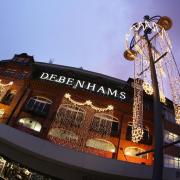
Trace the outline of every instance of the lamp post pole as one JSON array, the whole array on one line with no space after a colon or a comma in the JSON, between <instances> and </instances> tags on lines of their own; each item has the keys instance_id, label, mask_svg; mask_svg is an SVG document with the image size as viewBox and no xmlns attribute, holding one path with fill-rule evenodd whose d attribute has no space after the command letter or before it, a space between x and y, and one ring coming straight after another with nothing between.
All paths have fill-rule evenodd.
<instances>
[{"instance_id":1,"label":"lamp post pole","mask_svg":"<svg viewBox=\"0 0 180 180\"><path fill-rule=\"evenodd\" d=\"M145 32L145 35L144 35L147 42L149 55L149 59L151 76L152 83L153 89L153 107L154 131L154 138L155 142L154 153L154 160L153 171L153 175L152 179L155 180L162 180L163 172L163 132L161 116L161 108L159 92L158 86L158 82L156 72L153 55L152 54L152 48L151 43L148 37L148 33Z\"/></svg>"},{"instance_id":2,"label":"lamp post pole","mask_svg":"<svg viewBox=\"0 0 180 180\"><path fill-rule=\"evenodd\" d=\"M162 180L163 174L163 126L161 118L161 113L162 109L160 101L159 89L157 76L156 72L155 63L156 63L165 56L169 52L167 52L163 54L156 60L154 59L154 55L158 52L153 52L154 48L151 42L154 38L159 35L162 30L168 31L172 26L172 22L171 19L166 16L155 16L151 17L147 15L146 15L143 22L135 23L134 23L130 29L130 30L126 35L126 49L124 53L124 56L126 60L132 61L136 60L137 56L142 57L142 59L148 57L149 62L149 66L140 73L135 72L138 74L137 75L133 78L137 78L136 76L141 77L143 73L149 69L150 69L150 74L152 83L153 91L153 108L154 130L154 157L153 172L152 179L155 180ZM130 42L129 47L128 46L128 38L133 31L134 35ZM141 44L139 48L138 44L141 40L145 41L145 46ZM145 56L143 51L139 51L142 49L140 48L146 48L147 50ZM149 39L149 34L154 35L150 38ZM158 55L161 54L160 52ZM137 43L137 48L136 46Z\"/></svg>"}]
</instances>

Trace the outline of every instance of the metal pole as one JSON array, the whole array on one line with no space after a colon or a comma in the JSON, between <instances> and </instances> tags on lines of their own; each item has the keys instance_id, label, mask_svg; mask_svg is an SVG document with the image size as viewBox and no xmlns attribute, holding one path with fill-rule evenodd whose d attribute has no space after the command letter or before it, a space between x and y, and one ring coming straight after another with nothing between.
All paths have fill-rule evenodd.
<instances>
[{"instance_id":1,"label":"metal pole","mask_svg":"<svg viewBox=\"0 0 180 180\"><path fill-rule=\"evenodd\" d=\"M161 106L160 102L158 84L157 77L155 67L154 60L152 52L152 48L151 43L148 37L148 33L145 32L145 38L147 41L149 53L149 57L151 76L153 88L153 101L154 125L154 134L155 144L154 149L155 147L154 154L154 158L153 171L153 175L152 179L155 180L162 180L163 174L163 134L162 124L161 115Z\"/></svg>"}]
</instances>

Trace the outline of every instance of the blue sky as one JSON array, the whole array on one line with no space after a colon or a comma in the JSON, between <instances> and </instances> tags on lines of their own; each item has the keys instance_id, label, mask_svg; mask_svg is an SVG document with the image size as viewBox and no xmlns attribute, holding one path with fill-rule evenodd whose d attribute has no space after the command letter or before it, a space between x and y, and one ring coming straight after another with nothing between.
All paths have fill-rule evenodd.
<instances>
[{"instance_id":1,"label":"blue sky","mask_svg":"<svg viewBox=\"0 0 180 180\"><path fill-rule=\"evenodd\" d=\"M180 0L104 0L0 0L0 22L1 26L0 35L0 40L1 44L0 49L0 59L8 59L13 57L13 55L25 52L33 56L38 61L48 62L50 58L53 59L54 63L64 65L76 67L82 67L88 70L105 74L111 76L126 80L132 75L133 64L124 60L123 56L124 48L124 38L127 31L134 22L141 21L144 15L148 14L152 16L157 15L165 15L171 17L173 20L173 27L169 32L169 34L173 43L173 52L180 68L180 9Z\"/></svg>"}]
</instances>

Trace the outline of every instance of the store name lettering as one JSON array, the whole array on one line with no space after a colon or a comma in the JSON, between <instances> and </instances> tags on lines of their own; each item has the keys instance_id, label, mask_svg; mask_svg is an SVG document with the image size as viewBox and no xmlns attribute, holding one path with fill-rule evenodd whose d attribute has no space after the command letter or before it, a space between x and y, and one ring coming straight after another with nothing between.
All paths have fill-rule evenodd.
<instances>
[{"instance_id":1,"label":"store name lettering","mask_svg":"<svg viewBox=\"0 0 180 180\"><path fill-rule=\"evenodd\" d=\"M100 86L94 83L89 82L76 79L68 77L58 75L54 74L50 74L45 72L43 72L40 77L40 79L45 80L51 81L62 84L66 84L66 85L70 86L75 89L78 88L80 88L88 90L93 92L100 93L104 95L110 96L121 99L126 99L126 93L122 91L120 92L117 90L112 90L111 88L103 87L105 86Z\"/></svg>"}]
</instances>

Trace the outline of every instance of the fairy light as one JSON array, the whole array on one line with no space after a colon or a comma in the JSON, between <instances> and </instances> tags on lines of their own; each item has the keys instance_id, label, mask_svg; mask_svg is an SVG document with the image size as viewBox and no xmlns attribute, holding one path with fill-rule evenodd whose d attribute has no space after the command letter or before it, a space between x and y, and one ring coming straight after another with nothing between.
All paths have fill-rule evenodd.
<instances>
[{"instance_id":1,"label":"fairy light","mask_svg":"<svg viewBox=\"0 0 180 180\"><path fill-rule=\"evenodd\" d=\"M144 132L143 129L143 91L142 87L141 83L142 84L141 80L137 79L135 79L134 84L134 95L133 112L133 116L132 133L132 141L136 143L138 143L143 137Z\"/></svg>"},{"instance_id":2,"label":"fairy light","mask_svg":"<svg viewBox=\"0 0 180 180\"><path fill-rule=\"evenodd\" d=\"M115 108L111 105L109 105L105 108L101 108L97 107L92 104L92 101L88 100L87 99L84 103L76 101L72 99L70 94L68 93L67 92L64 96L65 98L69 100L69 101L75 105L82 106L88 105L89 106L93 109L99 112L103 112L112 110Z\"/></svg>"},{"instance_id":3,"label":"fairy light","mask_svg":"<svg viewBox=\"0 0 180 180\"><path fill-rule=\"evenodd\" d=\"M164 30L163 29L161 37L160 35L159 38L160 46L163 52L165 49L167 53L168 52L167 56L165 57L163 61L163 65L165 68L167 76L170 86L173 103L175 115L176 123L179 124L180 124L180 74L174 58L172 51L172 45L169 37L167 32Z\"/></svg>"},{"instance_id":4,"label":"fairy light","mask_svg":"<svg viewBox=\"0 0 180 180\"><path fill-rule=\"evenodd\" d=\"M161 27L157 24L156 28L154 29L157 34L151 41L152 45L152 51L154 58L155 59L159 59L158 58L167 51L167 55L160 60L156 64L157 75L158 81L160 100L162 103L166 104L166 99L164 91L163 82L165 81L169 81L171 92L174 109L176 122L178 124L180 124L180 74L173 55L172 50L172 44L168 34L166 30L162 27ZM145 82L143 85L143 89L147 94L151 95L153 94L153 90L151 82L149 83ZM141 56L147 57L148 55L144 49L147 49L146 45L142 46L135 46L137 53L138 51ZM147 72L148 76L149 78L150 76L150 72ZM144 67L147 68L147 67L148 66Z\"/></svg>"},{"instance_id":5,"label":"fairy light","mask_svg":"<svg viewBox=\"0 0 180 180\"><path fill-rule=\"evenodd\" d=\"M142 139L143 135L143 89L147 95L153 95L154 90L153 89L151 80L151 73L149 69L150 64L149 63L149 53L148 46L143 34L140 34L149 28L155 34L151 40L152 46L152 53L155 60L161 57L163 53L170 52L167 47L168 45L171 49L172 46L167 33L160 25L155 22L146 20L143 22L135 23L130 29L125 38L125 46L127 51L133 47L137 53L135 61L134 76L134 92L133 115L132 138L133 142L138 142ZM166 99L164 91L163 82L166 76L166 73L164 67L164 57L157 62L156 61L156 66L159 90L160 102L166 104ZM172 87L173 100L176 117L177 122L180 123L179 117L180 117L179 113L180 101L177 97L177 92L180 88L177 88L178 84L180 84L179 80L176 85L176 87ZM162 43L166 38L166 47L160 48ZM129 44L129 40L128 40L131 35L133 35L133 40L130 42L134 44ZM169 84L174 84L173 76L172 75L171 79L172 83ZM138 79L140 79L144 82L138 82ZM169 66L169 70L170 68L172 66ZM142 85L142 90L141 88Z\"/></svg>"},{"instance_id":6,"label":"fairy light","mask_svg":"<svg viewBox=\"0 0 180 180\"><path fill-rule=\"evenodd\" d=\"M147 82L143 82L143 88L146 93L146 94L151 95L153 94L153 90L152 86L148 83Z\"/></svg>"},{"instance_id":7,"label":"fairy light","mask_svg":"<svg viewBox=\"0 0 180 180\"><path fill-rule=\"evenodd\" d=\"M107 106L107 108L99 108L93 105L92 100L87 100L84 102L78 102L71 98L71 94L66 93L56 113L56 115L51 125L51 127L47 137L51 142L64 146L68 148L83 152L96 154L96 150L99 156L97 148L100 146L98 139L102 139L109 141L111 136L112 126L114 122L119 123L118 118L113 116L113 106L111 105ZM86 142L90 142L93 138L94 152ZM102 151L100 156L106 157L106 150ZM103 144L101 144L103 150Z\"/></svg>"}]
</instances>

